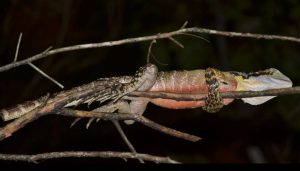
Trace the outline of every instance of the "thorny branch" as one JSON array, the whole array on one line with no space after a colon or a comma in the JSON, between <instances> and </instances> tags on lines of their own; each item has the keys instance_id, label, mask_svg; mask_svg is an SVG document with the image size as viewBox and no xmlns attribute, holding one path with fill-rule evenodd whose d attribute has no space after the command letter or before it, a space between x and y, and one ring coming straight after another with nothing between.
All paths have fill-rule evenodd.
<instances>
[{"instance_id":1,"label":"thorny branch","mask_svg":"<svg viewBox=\"0 0 300 171\"><path fill-rule=\"evenodd\" d=\"M36 163L36 164L41 160L51 159L62 158L83 158L90 157L111 158L120 158L125 160L126 162L126 159L139 159L147 161L151 161L157 163L164 163L175 164L180 162L173 160L168 157L155 156L147 154L135 153L127 152L105 151L104 152L98 151L65 151L63 152L53 152L37 154L32 155L16 154L0 154L0 160L21 161Z\"/></svg>"},{"instance_id":2,"label":"thorny branch","mask_svg":"<svg viewBox=\"0 0 300 171\"><path fill-rule=\"evenodd\" d=\"M198 33L215 35L231 37L256 38L255 39L277 40L297 42L300 43L300 38L292 37L288 36L270 35L263 34L243 33L237 32L221 31L203 28L193 27L189 28L185 28L184 29L185 25L178 30L170 32L163 33L149 36L145 36L133 38L124 39L120 40L103 42L99 43L93 43L76 45L59 48L43 52L35 55L26 59L14 62L0 67L0 72L8 70L18 66L25 65L29 63L46 57L52 55L65 52L78 50L85 49L105 47L115 46L120 45L133 43L149 41L168 38L171 39L175 36L180 35L185 35L191 33Z\"/></svg>"}]
</instances>

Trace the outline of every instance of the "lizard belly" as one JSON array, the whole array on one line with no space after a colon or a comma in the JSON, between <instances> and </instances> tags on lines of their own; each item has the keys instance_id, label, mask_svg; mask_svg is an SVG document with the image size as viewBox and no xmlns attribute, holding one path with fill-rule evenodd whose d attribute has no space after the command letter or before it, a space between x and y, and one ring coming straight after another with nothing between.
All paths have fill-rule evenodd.
<instances>
[{"instance_id":1,"label":"lizard belly","mask_svg":"<svg viewBox=\"0 0 300 171\"><path fill-rule=\"evenodd\" d=\"M170 99L164 99L158 98L160 99L151 99L151 103L155 104L155 105L171 109L179 109L194 108L201 107L205 105L205 101L204 100L196 101L178 101ZM235 99L223 99L224 106L225 105L227 105L233 101Z\"/></svg>"},{"instance_id":2,"label":"lizard belly","mask_svg":"<svg viewBox=\"0 0 300 171\"><path fill-rule=\"evenodd\" d=\"M154 85L149 91L156 91L173 93L184 94L203 94L203 97L206 97L208 92L208 87L206 84L204 74L204 70L197 70L191 71L161 72L158 76L156 83ZM165 99L159 98L157 99L151 99L150 102L158 106L173 109L180 109L193 108L205 106L205 100L193 101L178 101L170 99ZM235 91L237 86L237 83L233 76L232 76L227 73L225 73L227 84L220 85L220 92ZM230 103L235 99L223 99L224 106Z\"/></svg>"}]
</instances>

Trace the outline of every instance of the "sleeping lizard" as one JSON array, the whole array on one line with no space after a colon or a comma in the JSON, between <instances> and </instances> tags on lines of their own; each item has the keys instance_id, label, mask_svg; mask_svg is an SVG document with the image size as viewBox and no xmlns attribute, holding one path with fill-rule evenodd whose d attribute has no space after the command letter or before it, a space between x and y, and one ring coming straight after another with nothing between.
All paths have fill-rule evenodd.
<instances>
[{"instance_id":1,"label":"sleeping lizard","mask_svg":"<svg viewBox=\"0 0 300 171\"><path fill-rule=\"evenodd\" d=\"M90 104L95 101L103 102L107 100L112 100L113 102L96 109L96 111L109 112L113 112L118 111L122 113L143 114L149 102L156 105L172 109L180 109L201 107L208 112L213 113L218 111L225 105L230 103L235 99L222 99L219 92L250 90L255 91L279 88L292 87L292 81L278 70L273 68L248 74L240 72L231 71L227 72L222 72L213 68L208 68L205 70L179 71L159 72L155 65L149 63L138 70L134 76L126 76L103 78L85 85L77 87L67 91L63 91L55 94L46 102L49 103L55 101L55 99L66 98L65 102L61 107L69 107L84 103ZM197 101L178 101L169 99L157 98L159 99L136 98L125 96L129 93L134 91L155 91L177 93L194 94L198 93L203 95L203 97L207 97L205 101L201 100ZM4 121L17 118L34 109L42 104L42 99L26 102L10 109L4 109L0 111L0 115ZM241 99L245 102L253 105L257 105L263 103L272 98L268 97L259 97L247 98ZM70 98L79 93L85 95L84 98ZM99 91L91 93L90 90L100 86ZM133 121L126 121L129 125ZM69 98L73 100L67 100Z\"/></svg>"}]
</instances>

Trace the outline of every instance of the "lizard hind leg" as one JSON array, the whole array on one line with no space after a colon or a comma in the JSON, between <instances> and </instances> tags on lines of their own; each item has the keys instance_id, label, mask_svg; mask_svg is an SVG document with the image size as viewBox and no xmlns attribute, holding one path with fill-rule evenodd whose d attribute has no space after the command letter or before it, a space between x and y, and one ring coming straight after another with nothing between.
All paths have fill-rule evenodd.
<instances>
[{"instance_id":1,"label":"lizard hind leg","mask_svg":"<svg viewBox=\"0 0 300 171\"><path fill-rule=\"evenodd\" d=\"M127 101L121 100L119 101L115 102L117 103L113 103L106 105L102 106L93 110L93 111L98 112L103 112L112 113L118 110L119 112L124 113L130 113L130 107ZM96 118L90 118L86 126L87 130L90 125L95 119ZM96 122L98 122L101 120L98 118L97 117Z\"/></svg>"},{"instance_id":2,"label":"lizard hind leg","mask_svg":"<svg viewBox=\"0 0 300 171\"><path fill-rule=\"evenodd\" d=\"M93 111L98 112L103 112L112 113L118 110L119 112L124 113L130 113L130 107L128 103L128 102L122 100L115 103L107 104L109 105L104 105L100 107L93 110ZM87 123L86 125L86 129L88 129L93 121L96 119L94 118L90 118ZM70 128L72 127L82 119L83 118L77 118L71 123ZM97 117L96 122L98 122L101 120L98 118Z\"/></svg>"}]
</instances>

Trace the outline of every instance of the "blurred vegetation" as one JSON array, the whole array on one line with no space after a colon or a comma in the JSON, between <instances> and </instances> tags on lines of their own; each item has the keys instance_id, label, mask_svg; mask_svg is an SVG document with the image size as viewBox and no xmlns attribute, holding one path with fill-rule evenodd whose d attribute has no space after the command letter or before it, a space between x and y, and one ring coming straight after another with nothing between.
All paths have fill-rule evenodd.
<instances>
[{"instance_id":1,"label":"blurred vegetation","mask_svg":"<svg viewBox=\"0 0 300 171\"><path fill-rule=\"evenodd\" d=\"M13 0L0 2L0 66L12 62L19 34L23 33L19 56L19 60L23 59L43 51L50 46L56 48L71 45L105 41L156 34L178 29L185 21L189 21L188 25L220 30L285 35L299 37L300 23L300 2L296 0L276 1L258 1L244 0L240 1L194 0L183 1L159 0L144 1L140 0L125 1L121 0L99 1L67 0L61 1L42 0L44 1L33 0L29 1ZM300 162L300 99L299 95L290 95L276 98L260 106L249 106L237 100L217 114L207 114L200 109L178 110L169 110L150 105L145 114L149 118L176 129L202 136L203 141L195 143L188 142L164 135L137 124L130 127L125 126L125 130L138 152L167 156L184 162L207 163ZM175 38L186 46L183 50L169 40L160 40L153 46L153 52L159 61L168 65L158 65L161 70L188 70L213 66L224 70L253 71L274 67L280 70L292 79L295 86L300 84L300 71L299 44L289 42L231 38L207 35L201 35L210 42L183 35ZM93 124L89 130L85 130L85 122L81 122L73 128L68 128L74 119L56 116L47 116L32 123L0 143L0 153L33 153L68 150L115 150L128 151L112 124L104 122ZM131 74L140 66L146 63L146 58L149 42L97 49L92 49L59 54L34 62L37 66L69 88L92 81L100 77ZM58 87L41 76L28 66L23 66L0 73L0 108L7 107L42 95L48 92L61 91ZM124 162L120 160L85 159L75 163L108 162ZM42 163L71 162L75 160L49 160Z\"/></svg>"}]
</instances>

